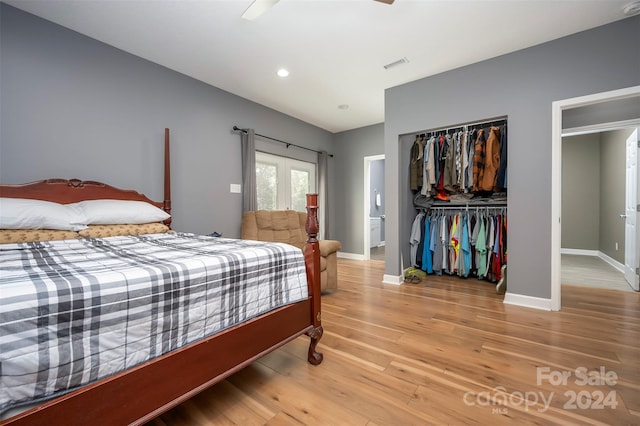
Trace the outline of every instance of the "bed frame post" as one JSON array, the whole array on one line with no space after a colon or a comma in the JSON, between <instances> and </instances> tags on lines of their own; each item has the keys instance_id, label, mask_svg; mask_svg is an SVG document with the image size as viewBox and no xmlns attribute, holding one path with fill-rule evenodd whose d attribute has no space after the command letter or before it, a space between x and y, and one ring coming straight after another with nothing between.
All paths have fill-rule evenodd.
<instances>
[{"instance_id":1,"label":"bed frame post","mask_svg":"<svg viewBox=\"0 0 640 426\"><path fill-rule=\"evenodd\" d=\"M319 228L317 212L318 208L318 194L306 194L307 207L307 219L305 227L308 237L307 242L304 247L304 255L305 259L309 291L312 300L311 321L313 328L307 334L311 340L308 353L308 362L314 365L320 364L323 359L323 354L316 351L316 347L323 333L323 328L321 324L321 294L320 271L320 256L319 243L317 237Z\"/></svg>"},{"instance_id":2,"label":"bed frame post","mask_svg":"<svg viewBox=\"0 0 640 426\"><path fill-rule=\"evenodd\" d=\"M163 208L166 213L171 214L171 190L170 167L170 141L169 128L165 128L164 153L164 193ZM171 217L165 221L166 226L170 226L171 222Z\"/></svg>"}]
</instances>

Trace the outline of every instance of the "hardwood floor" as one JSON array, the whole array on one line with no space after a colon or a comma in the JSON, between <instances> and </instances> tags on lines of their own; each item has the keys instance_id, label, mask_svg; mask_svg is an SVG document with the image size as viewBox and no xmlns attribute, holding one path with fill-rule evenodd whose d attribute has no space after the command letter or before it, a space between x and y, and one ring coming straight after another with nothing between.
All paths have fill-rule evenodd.
<instances>
[{"instance_id":1,"label":"hardwood floor","mask_svg":"<svg viewBox=\"0 0 640 426\"><path fill-rule=\"evenodd\" d=\"M601 288L624 291L634 291L630 285L625 279L624 274L597 256L561 254L561 283L568 284Z\"/></svg>"},{"instance_id":2,"label":"hardwood floor","mask_svg":"<svg viewBox=\"0 0 640 426\"><path fill-rule=\"evenodd\" d=\"M419 284L389 285L381 283L385 263L338 259L339 289L323 297L323 324L325 332L317 348L324 353L324 362L315 368L306 362L307 338L298 338L220 383L152 421L149 425L287 425L292 424L331 425L490 424L589 424L640 425L640 297L639 293L570 286L562 286L563 308L561 312L548 312L506 305L495 291L495 285L471 279L448 277L431 278Z\"/></svg>"}]
</instances>

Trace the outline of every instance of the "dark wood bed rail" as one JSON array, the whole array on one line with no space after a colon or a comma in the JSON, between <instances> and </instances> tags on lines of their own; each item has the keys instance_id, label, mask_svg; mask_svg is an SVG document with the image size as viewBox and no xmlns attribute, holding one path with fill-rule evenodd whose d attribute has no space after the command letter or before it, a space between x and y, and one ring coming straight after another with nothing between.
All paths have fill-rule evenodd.
<instances>
[{"instance_id":1,"label":"dark wood bed rail","mask_svg":"<svg viewBox=\"0 0 640 426\"><path fill-rule=\"evenodd\" d=\"M315 349L323 333L321 322L320 256L318 240L317 194L308 194L306 228L308 239L303 251L305 260L309 295L307 299L278 309L145 363L41 404L36 407L0 422L0 426L11 425L85 425L142 424L181 403L205 389L223 380L268 353L302 335L309 335L310 342L307 358L310 364L319 365L324 357ZM154 202L138 192L119 189L99 182L74 179L50 179L22 185L0 185L0 196L6 197L39 199L65 203L104 198L145 201L171 212L169 165L169 130L165 128L165 200L161 203Z\"/></svg>"}]
</instances>

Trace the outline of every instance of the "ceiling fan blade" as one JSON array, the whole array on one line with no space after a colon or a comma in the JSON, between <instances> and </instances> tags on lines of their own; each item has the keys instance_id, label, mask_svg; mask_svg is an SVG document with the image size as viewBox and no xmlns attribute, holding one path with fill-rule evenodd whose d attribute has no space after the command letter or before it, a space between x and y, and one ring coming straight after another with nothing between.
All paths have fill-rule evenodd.
<instances>
[{"instance_id":1,"label":"ceiling fan blade","mask_svg":"<svg viewBox=\"0 0 640 426\"><path fill-rule=\"evenodd\" d=\"M395 0L374 0L376 1L387 4L393 4Z\"/></svg>"},{"instance_id":2,"label":"ceiling fan blade","mask_svg":"<svg viewBox=\"0 0 640 426\"><path fill-rule=\"evenodd\" d=\"M242 18L249 20L254 20L273 7L280 0L254 0L252 4L246 9L242 16Z\"/></svg>"}]
</instances>

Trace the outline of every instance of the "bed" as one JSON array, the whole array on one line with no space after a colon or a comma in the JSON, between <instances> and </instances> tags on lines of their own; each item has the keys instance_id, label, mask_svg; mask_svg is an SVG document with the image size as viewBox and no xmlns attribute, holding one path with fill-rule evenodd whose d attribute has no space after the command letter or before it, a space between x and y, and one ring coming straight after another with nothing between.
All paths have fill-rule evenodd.
<instances>
[{"instance_id":1,"label":"bed","mask_svg":"<svg viewBox=\"0 0 640 426\"><path fill-rule=\"evenodd\" d=\"M104 201L142 202L168 214L149 228L147 223L125 229L117 226L116 236L109 233L107 224L97 224L53 238L45 231L30 240L51 240L0 244L0 399L2 409L34 402L34 407L1 421L0 425L71 424L142 424L218 382L289 341L306 334L310 338L308 362L317 366L324 357L315 349L323 332L321 322L317 203L317 194L307 195L308 242L302 251L284 244L237 240L169 231L171 206L170 193L169 130L165 129L165 194L163 202L155 202L142 194L91 181L52 179L20 185L0 185L1 199L27 199L51 201L67 207L88 201L101 207Z\"/></svg>"}]
</instances>

